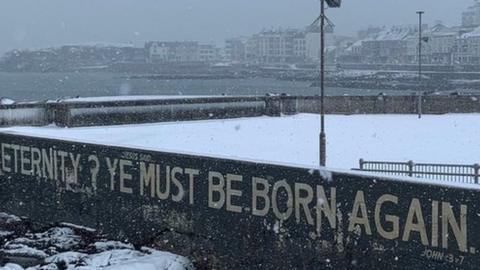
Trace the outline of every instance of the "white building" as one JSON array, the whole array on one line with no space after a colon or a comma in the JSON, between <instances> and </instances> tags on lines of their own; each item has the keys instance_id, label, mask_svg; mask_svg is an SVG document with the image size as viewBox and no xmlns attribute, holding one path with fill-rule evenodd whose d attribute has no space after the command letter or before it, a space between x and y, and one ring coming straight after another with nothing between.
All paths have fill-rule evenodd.
<instances>
[{"instance_id":1,"label":"white building","mask_svg":"<svg viewBox=\"0 0 480 270\"><path fill-rule=\"evenodd\" d=\"M148 42L145 46L147 53L147 62L152 63L167 63L190 62L196 62L200 61L200 45L196 42Z\"/></svg>"},{"instance_id":2,"label":"white building","mask_svg":"<svg viewBox=\"0 0 480 270\"><path fill-rule=\"evenodd\" d=\"M418 26L403 25L401 26L394 26L390 28L386 28L378 33L373 34L362 41L361 49L362 61L366 63L385 64L401 64L410 62L409 58L415 56L415 40L419 40L415 38L415 34L418 33Z\"/></svg>"},{"instance_id":3,"label":"white building","mask_svg":"<svg viewBox=\"0 0 480 270\"><path fill-rule=\"evenodd\" d=\"M225 45L226 60L230 62L237 62L235 63L244 62L246 59L246 41L241 38L232 38L225 41L226 47Z\"/></svg>"},{"instance_id":4,"label":"white building","mask_svg":"<svg viewBox=\"0 0 480 270\"><path fill-rule=\"evenodd\" d=\"M202 62L208 62L206 63L214 62L219 60L219 52L215 45L209 44L200 44L199 47L199 60Z\"/></svg>"},{"instance_id":5,"label":"white building","mask_svg":"<svg viewBox=\"0 0 480 270\"><path fill-rule=\"evenodd\" d=\"M480 2L477 0L475 0L475 4L468 8L468 10L462 13L462 26L465 27L476 27L480 26Z\"/></svg>"},{"instance_id":6,"label":"white building","mask_svg":"<svg viewBox=\"0 0 480 270\"><path fill-rule=\"evenodd\" d=\"M306 35L303 33L299 33L298 35L294 37L294 45L293 52L294 56L300 60L302 60L306 58L307 51L306 48Z\"/></svg>"},{"instance_id":7,"label":"white building","mask_svg":"<svg viewBox=\"0 0 480 270\"><path fill-rule=\"evenodd\" d=\"M457 39L459 35L459 29L455 28L450 28L445 26L441 24L437 24L423 33L426 38L423 45L425 49L423 54L425 58L425 62L429 64L449 65L453 63L454 51L455 53Z\"/></svg>"},{"instance_id":8,"label":"white building","mask_svg":"<svg viewBox=\"0 0 480 270\"><path fill-rule=\"evenodd\" d=\"M304 33L297 30L274 30L270 31L264 31L249 38L245 46L246 61L267 64L288 63L303 62L306 54L306 45L304 39Z\"/></svg>"},{"instance_id":9,"label":"white building","mask_svg":"<svg viewBox=\"0 0 480 270\"><path fill-rule=\"evenodd\" d=\"M480 64L480 27L477 27L476 29L470 32L461 35L456 41L456 45L455 62L463 64L474 64L476 65Z\"/></svg>"},{"instance_id":10,"label":"white building","mask_svg":"<svg viewBox=\"0 0 480 270\"><path fill-rule=\"evenodd\" d=\"M308 27L305 37L306 43L306 60L309 62L318 62L320 59L320 27L318 26ZM326 61L331 62L336 57L334 56L336 41L333 27L326 26L325 33L325 46L327 54Z\"/></svg>"}]
</instances>

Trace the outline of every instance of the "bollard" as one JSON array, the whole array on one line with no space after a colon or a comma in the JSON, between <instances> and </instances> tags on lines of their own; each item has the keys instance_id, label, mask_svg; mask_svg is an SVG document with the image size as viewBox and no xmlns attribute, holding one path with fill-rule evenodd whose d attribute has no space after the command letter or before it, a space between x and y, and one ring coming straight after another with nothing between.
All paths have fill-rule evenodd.
<instances>
[{"instance_id":1,"label":"bollard","mask_svg":"<svg viewBox=\"0 0 480 270\"><path fill-rule=\"evenodd\" d=\"M412 177L413 175L414 169L413 171L415 164L411 159L407 164L409 168L409 176Z\"/></svg>"},{"instance_id":2,"label":"bollard","mask_svg":"<svg viewBox=\"0 0 480 270\"><path fill-rule=\"evenodd\" d=\"M359 162L359 166L360 170L363 170L364 168L364 159L360 159Z\"/></svg>"},{"instance_id":3,"label":"bollard","mask_svg":"<svg viewBox=\"0 0 480 270\"><path fill-rule=\"evenodd\" d=\"M266 110L265 114L268 116L281 116L282 112L281 105L281 98L278 96L269 96L265 98L266 107L265 111Z\"/></svg>"},{"instance_id":4,"label":"bollard","mask_svg":"<svg viewBox=\"0 0 480 270\"><path fill-rule=\"evenodd\" d=\"M282 95L281 98L281 113L284 115L294 115L298 113L298 98L293 96Z\"/></svg>"}]
</instances>

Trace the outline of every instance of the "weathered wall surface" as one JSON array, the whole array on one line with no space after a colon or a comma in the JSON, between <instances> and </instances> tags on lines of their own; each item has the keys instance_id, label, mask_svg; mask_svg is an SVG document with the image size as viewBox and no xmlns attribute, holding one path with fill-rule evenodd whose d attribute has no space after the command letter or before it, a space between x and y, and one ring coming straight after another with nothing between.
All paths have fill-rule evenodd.
<instances>
[{"instance_id":1,"label":"weathered wall surface","mask_svg":"<svg viewBox=\"0 0 480 270\"><path fill-rule=\"evenodd\" d=\"M206 257L216 269L382 269L477 269L480 262L480 209L479 205L480 189L452 187L391 180L329 171L157 152L36 138L5 134L0 134L0 168L3 173L0 177L0 210L42 221L64 221L98 228L114 237L143 243L148 239L164 239L162 248L190 256L198 263Z\"/></svg>"},{"instance_id":2,"label":"weathered wall surface","mask_svg":"<svg viewBox=\"0 0 480 270\"><path fill-rule=\"evenodd\" d=\"M33 103L31 104L5 105L0 105L0 126L9 126L21 124L22 125L44 125L48 123L47 113L45 109L45 105L41 103Z\"/></svg>"},{"instance_id":3,"label":"weathered wall surface","mask_svg":"<svg viewBox=\"0 0 480 270\"><path fill-rule=\"evenodd\" d=\"M44 125L53 124L69 127L145 123L155 122L218 119L263 116L279 116L283 114L308 113L320 113L320 97L274 96L272 97L218 97L142 100L135 100L84 102L64 101L30 104L0 105L0 126L19 125ZM420 111L424 114L469 113L480 113L480 96L424 96L420 98L416 96L334 96L325 98L325 110L327 114L415 114Z\"/></svg>"},{"instance_id":4,"label":"weathered wall surface","mask_svg":"<svg viewBox=\"0 0 480 270\"><path fill-rule=\"evenodd\" d=\"M445 96L429 95L420 97L416 96L343 96L327 97L325 101L325 107L326 113L333 114L415 114L419 112L419 108L425 114L467 113L480 113L480 96ZM320 101L319 97L298 97L298 104L297 108L299 112L316 113L320 113Z\"/></svg>"},{"instance_id":5,"label":"weathered wall surface","mask_svg":"<svg viewBox=\"0 0 480 270\"><path fill-rule=\"evenodd\" d=\"M279 116L283 113L295 113L295 111L290 112L283 109L281 97L210 97L196 98L171 98L119 100L79 101L52 101L32 104L24 103L9 105L0 105L0 126L23 125L44 125L53 124L66 127L110 125L140 123L216 119L262 116L262 115Z\"/></svg>"}]
</instances>

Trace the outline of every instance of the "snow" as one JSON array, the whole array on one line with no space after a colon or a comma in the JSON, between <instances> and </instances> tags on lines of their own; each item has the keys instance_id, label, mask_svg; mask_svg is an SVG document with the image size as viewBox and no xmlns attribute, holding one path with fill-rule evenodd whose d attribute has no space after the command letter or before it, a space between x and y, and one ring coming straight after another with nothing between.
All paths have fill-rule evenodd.
<instances>
[{"instance_id":1,"label":"snow","mask_svg":"<svg viewBox=\"0 0 480 270\"><path fill-rule=\"evenodd\" d=\"M132 244L124 243L116 241L108 241L104 242L97 242L93 244L93 245L97 251L104 251L118 249L134 249L134 247Z\"/></svg>"},{"instance_id":2,"label":"snow","mask_svg":"<svg viewBox=\"0 0 480 270\"><path fill-rule=\"evenodd\" d=\"M65 227L58 227L46 224L32 226L32 222L26 218L21 220L11 215L1 213L1 216L8 218L0 219L0 228L11 223L7 222L12 219L19 222L12 232L0 234L0 270L24 270L24 266L28 270L57 270L61 269L78 270L111 270L115 269L126 270L136 270L141 269L150 270L193 270L193 264L186 258L181 256L144 247L136 250L132 244L122 242L103 240L103 236L81 226L71 225L75 230ZM8 262L10 264L2 265Z\"/></svg>"},{"instance_id":3,"label":"snow","mask_svg":"<svg viewBox=\"0 0 480 270\"><path fill-rule=\"evenodd\" d=\"M103 42L86 42L82 43L78 43L68 44L64 46L77 47L89 47L106 48L110 47L119 48L132 48L134 47L133 44L127 43L104 42Z\"/></svg>"},{"instance_id":4,"label":"snow","mask_svg":"<svg viewBox=\"0 0 480 270\"><path fill-rule=\"evenodd\" d=\"M133 96L128 95L124 96L115 96L93 97L83 97L73 98L61 99L57 101L50 101L48 102L58 102L58 101L63 102L99 102L122 101L134 101L151 100L174 99L198 98L213 97L216 96L199 96L177 95L143 95Z\"/></svg>"},{"instance_id":5,"label":"snow","mask_svg":"<svg viewBox=\"0 0 480 270\"><path fill-rule=\"evenodd\" d=\"M4 249L0 250L0 255L4 255L3 254L11 256L23 256L36 258L43 259L47 257L48 255L43 251L28 246L23 244L7 244Z\"/></svg>"},{"instance_id":6,"label":"snow","mask_svg":"<svg viewBox=\"0 0 480 270\"><path fill-rule=\"evenodd\" d=\"M277 117L261 117L236 119L162 123L99 127L68 128L46 127L15 127L0 129L1 132L78 141L84 142L170 152L192 154L242 160L248 160L279 164L293 164L305 167L318 167L318 148L319 116L311 114L300 114L295 116ZM326 117L327 133L327 150L328 166L335 168L357 168L359 159L389 161L406 161L463 164L479 163L480 144L477 139L480 135L480 114L450 114L446 115L425 115L420 119L415 115L330 115Z\"/></svg>"},{"instance_id":7,"label":"snow","mask_svg":"<svg viewBox=\"0 0 480 270\"><path fill-rule=\"evenodd\" d=\"M461 34L461 38L465 39L470 38L480 37L480 27L478 27L473 30L473 31L466 33L462 35Z\"/></svg>"},{"instance_id":8,"label":"snow","mask_svg":"<svg viewBox=\"0 0 480 270\"><path fill-rule=\"evenodd\" d=\"M10 236L14 233L10 231L6 231L0 230L0 238Z\"/></svg>"},{"instance_id":9,"label":"snow","mask_svg":"<svg viewBox=\"0 0 480 270\"><path fill-rule=\"evenodd\" d=\"M374 37L374 40L379 41L405 40L412 35L417 31L415 26L405 25L400 25L398 26L392 26L391 28L383 30Z\"/></svg>"},{"instance_id":10,"label":"snow","mask_svg":"<svg viewBox=\"0 0 480 270\"><path fill-rule=\"evenodd\" d=\"M11 105L15 104L15 101L11 99L7 98L0 98L0 105Z\"/></svg>"},{"instance_id":11,"label":"snow","mask_svg":"<svg viewBox=\"0 0 480 270\"><path fill-rule=\"evenodd\" d=\"M66 252L54 255L45 259L45 262L50 264L53 263L59 263L63 261L64 262L68 264L71 264L79 261L84 259L84 258L88 257L88 255L83 253L71 251L67 252Z\"/></svg>"},{"instance_id":12,"label":"snow","mask_svg":"<svg viewBox=\"0 0 480 270\"><path fill-rule=\"evenodd\" d=\"M153 253L146 255L137 251L127 250L114 250L116 251L105 252L91 257L90 263L93 267L100 268L107 270L130 270L134 269L151 270L184 270L189 263L185 258L170 253L155 251L150 251Z\"/></svg>"},{"instance_id":13,"label":"snow","mask_svg":"<svg viewBox=\"0 0 480 270\"><path fill-rule=\"evenodd\" d=\"M56 263L64 262L68 265L68 269L75 270L134 270L142 269L143 270L193 270L193 267L188 259L180 256L165 252L157 251L144 248L142 251L126 249L107 251L101 253L88 255L80 252L67 252L58 254L45 259L46 265L42 267L39 266L26 269L28 270L58 269L54 267Z\"/></svg>"},{"instance_id":14,"label":"snow","mask_svg":"<svg viewBox=\"0 0 480 270\"><path fill-rule=\"evenodd\" d=\"M61 226L68 227L74 229L85 231L93 233L96 232L96 229L91 228L74 224L65 222L60 223Z\"/></svg>"},{"instance_id":15,"label":"snow","mask_svg":"<svg viewBox=\"0 0 480 270\"><path fill-rule=\"evenodd\" d=\"M17 244L24 245L30 245L35 244L35 247L43 248L48 247L56 248L61 250L65 250L70 249L80 244L81 238L75 234L73 230L69 228L61 227L56 227L42 233L38 233L34 234L30 233L25 234L25 237L18 238L8 243L13 245Z\"/></svg>"},{"instance_id":16,"label":"snow","mask_svg":"<svg viewBox=\"0 0 480 270\"><path fill-rule=\"evenodd\" d=\"M480 80L476 79L475 80L463 79L456 79L454 80L449 80L450 83L451 81L451 83L460 85L467 84L476 84L480 83Z\"/></svg>"},{"instance_id":17,"label":"snow","mask_svg":"<svg viewBox=\"0 0 480 270\"><path fill-rule=\"evenodd\" d=\"M0 270L23 270L23 268L21 266L14 264L9 263L2 267L0 267Z\"/></svg>"},{"instance_id":18,"label":"snow","mask_svg":"<svg viewBox=\"0 0 480 270\"><path fill-rule=\"evenodd\" d=\"M12 215L6 213L0 212L0 223L7 224L16 223L14 222L19 222L22 220L19 217Z\"/></svg>"}]
</instances>

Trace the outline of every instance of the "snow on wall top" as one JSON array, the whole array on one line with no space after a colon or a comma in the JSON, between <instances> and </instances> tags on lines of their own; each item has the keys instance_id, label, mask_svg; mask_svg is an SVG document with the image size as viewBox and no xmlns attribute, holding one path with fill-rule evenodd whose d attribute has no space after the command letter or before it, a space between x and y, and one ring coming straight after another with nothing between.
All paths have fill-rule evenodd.
<instances>
[{"instance_id":1,"label":"snow on wall top","mask_svg":"<svg viewBox=\"0 0 480 270\"><path fill-rule=\"evenodd\" d=\"M461 34L461 38L467 39L466 38L480 37L480 27L478 27L473 30L473 31L466 33L462 35Z\"/></svg>"},{"instance_id":2,"label":"snow on wall top","mask_svg":"<svg viewBox=\"0 0 480 270\"><path fill-rule=\"evenodd\" d=\"M59 102L57 101L66 102L97 102L120 101L130 101L153 100L157 100L178 99L204 98L209 97L211 98L216 96L201 96L171 95L139 95L135 96L115 96L93 97L87 97L69 98L63 99L56 101L48 101L51 102ZM217 96L220 97L222 96Z\"/></svg>"}]
</instances>

